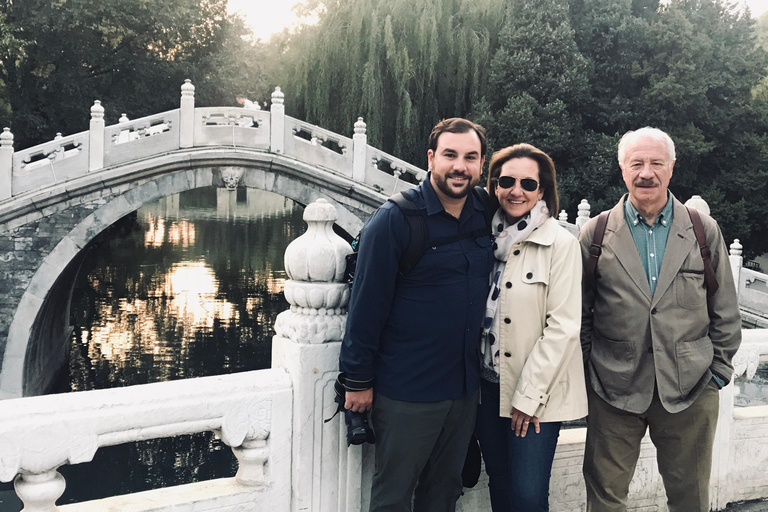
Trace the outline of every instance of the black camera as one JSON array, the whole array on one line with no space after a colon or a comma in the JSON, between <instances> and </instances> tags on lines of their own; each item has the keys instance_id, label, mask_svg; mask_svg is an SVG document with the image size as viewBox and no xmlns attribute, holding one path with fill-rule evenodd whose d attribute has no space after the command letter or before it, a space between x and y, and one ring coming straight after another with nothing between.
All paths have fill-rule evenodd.
<instances>
[{"instance_id":1,"label":"black camera","mask_svg":"<svg viewBox=\"0 0 768 512\"><path fill-rule=\"evenodd\" d=\"M359 445L368 442L373 444L375 441L375 435L373 430L368 421L367 413L354 412L345 408L345 420L347 427L347 432L346 436L348 445ZM343 401L341 405L343 408Z\"/></svg>"},{"instance_id":2,"label":"black camera","mask_svg":"<svg viewBox=\"0 0 768 512\"><path fill-rule=\"evenodd\" d=\"M340 373L334 385L335 395L335 401L337 404L337 408L334 414L331 418L325 420L326 423L335 417L339 412L344 411L345 422L347 427L347 441L348 445L359 445L367 442L372 444L375 443L375 434L373 429L368 420L368 412L354 412L344 408L346 388L344 384L345 378L344 374Z\"/></svg>"}]
</instances>

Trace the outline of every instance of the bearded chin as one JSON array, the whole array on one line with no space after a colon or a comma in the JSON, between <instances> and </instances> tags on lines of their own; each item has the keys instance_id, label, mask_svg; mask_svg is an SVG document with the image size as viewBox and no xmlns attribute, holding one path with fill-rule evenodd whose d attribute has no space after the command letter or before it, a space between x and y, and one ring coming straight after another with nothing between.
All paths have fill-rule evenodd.
<instances>
[{"instance_id":1,"label":"bearded chin","mask_svg":"<svg viewBox=\"0 0 768 512\"><path fill-rule=\"evenodd\" d=\"M437 186L445 195L454 199L460 199L468 196L470 192L479 180L474 181L470 178L467 183L462 189L458 190L452 188L448 185L447 180L442 180L438 181Z\"/></svg>"}]
</instances>

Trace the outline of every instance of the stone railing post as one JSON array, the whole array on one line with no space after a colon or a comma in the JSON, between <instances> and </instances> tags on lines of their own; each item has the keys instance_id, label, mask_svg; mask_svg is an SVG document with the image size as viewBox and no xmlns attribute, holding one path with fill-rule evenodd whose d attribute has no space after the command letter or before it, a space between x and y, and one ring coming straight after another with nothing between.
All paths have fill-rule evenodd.
<instances>
[{"instance_id":1,"label":"stone railing post","mask_svg":"<svg viewBox=\"0 0 768 512\"><path fill-rule=\"evenodd\" d=\"M354 125L353 146L353 171L352 176L354 180L361 183L365 182L366 167L367 145L366 124L360 116Z\"/></svg>"},{"instance_id":2,"label":"stone railing post","mask_svg":"<svg viewBox=\"0 0 768 512\"><path fill-rule=\"evenodd\" d=\"M13 160L13 135L9 128L5 127L0 135L0 201L12 198Z\"/></svg>"},{"instance_id":3,"label":"stone railing post","mask_svg":"<svg viewBox=\"0 0 768 512\"><path fill-rule=\"evenodd\" d=\"M89 133L89 171L94 171L102 169L104 165L104 142L105 132L104 109L99 100L96 100L91 108L91 117Z\"/></svg>"},{"instance_id":4,"label":"stone railing post","mask_svg":"<svg viewBox=\"0 0 768 512\"><path fill-rule=\"evenodd\" d=\"M275 323L276 335L273 339L272 368L286 367L292 379L294 394L292 481L292 512L329 510L350 512L360 510L362 454L360 447L347 448L340 430L345 427L342 414L325 424L322 419L331 417L336 409L334 387L338 366L338 355L345 328L349 286L344 282L345 256L351 252L350 245L334 233L332 226L338 215L334 206L324 199L319 199L305 208L304 219L308 225L307 231L288 246L285 253L285 269L290 279L285 283L285 297L291 305L290 310L279 314Z\"/></svg>"},{"instance_id":5,"label":"stone railing post","mask_svg":"<svg viewBox=\"0 0 768 512\"><path fill-rule=\"evenodd\" d=\"M586 199L582 199L578 207L577 217L574 222L579 230L589 220L591 207Z\"/></svg>"},{"instance_id":6,"label":"stone railing post","mask_svg":"<svg viewBox=\"0 0 768 512\"><path fill-rule=\"evenodd\" d=\"M734 282L738 293L740 293L740 272L743 265L743 259L742 252L743 246L740 244L739 239L734 239L734 242L730 245L729 252L729 258L733 275Z\"/></svg>"},{"instance_id":7,"label":"stone railing post","mask_svg":"<svg viewBox=\"0 0 768 512\"><path fill-rule=\"evenodd\" d=\"M194 143L194 117L195 103L194 94L195 88L190 79L186 79L184 84L181 87L179 139L179 144L180 148L186 148L193 147Z\"/></svg>"},{"instance_id":8,"label":"stone railing post","mask_svg":"<svg viewBox=\"0 0 768 512\"><path fill-rule=\"evenodd\" d=\"M40 474L25 473L19 474L14 481L14 487L17 495L24 504L23 512L55 512L59 510L55 503L62 495L66 487L66 483L63 477L55 468L51 470Z\"/></svg>"},{"instance_id":9,"label":"stone railing post","mask_svg":"<svg viewBox=\"0 0 768 512\"><path fill-rule=\"evenodd\" d=\"M285 118L284 95L279 87L276 87L271 96L270 121L270 142L271 152L276 153L284 153L285 122Z\"/></svg>"},{"instance_id":10,"label":"stone railing post","mask_svg":"<svg viewBox=\"0 0 768 512\"><path fill-rule=\"evenodd\" d=\"M733 499L728 486L731 467L734 462L731 457L734 416L734 398L738 391L733 381L737 377L735 373L730 383L719 392L719 410L713 450L713 458L712 471L710 479L710 505L712 510L723 510Z\"/></svg>"}]
</instances>

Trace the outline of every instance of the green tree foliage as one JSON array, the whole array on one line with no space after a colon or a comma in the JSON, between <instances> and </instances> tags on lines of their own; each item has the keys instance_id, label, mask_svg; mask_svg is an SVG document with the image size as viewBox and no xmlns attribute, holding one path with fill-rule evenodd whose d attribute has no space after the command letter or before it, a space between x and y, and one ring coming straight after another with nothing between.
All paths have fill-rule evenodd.
<instances>
[{"instance_id":1,"label":"green tree foliage","mask_svg":"<svg viewBox=\"0 0 768 512\"><path fill-rule=\"evenodd\" d=\"M582 148L574 146L574 141L581 139L582 114L589 98L589 63L578 50L566 0L516 0L508 5L499 39L499 48L495 51L490 67L489 87L486 95L477 107L477 117L488 129L491 148L498 149L519 142L528 142L547 152L557 162L560 176L567 175L576 161ZM560 193L567 195L569 186L563 186Z\"/></svg>"},{"instance_id":2,"label":"green tree foliage","mask_svg":"<svg viewBox=\"0 0 768 512\"><path fill-rule=\"evenodd\" d=\"M748 256L768 250L768 229L763 212L768 206L768 99L765 84L768 23L766 15L759 24L725 0L484 0L425 0L418 2L399 0L307 0L305 8L319 13L319 22L284 40L280 71L269 76L286 89L290 113L341 133L350 133L358 115L366 118L370 143L424 166L424 145L429 130L440 117L471 116L488 128L491 150L526 141L550 153L557 165L562 206L574 217L579 200L587 198L595 212L612 206L625 190L616 156L616 144L624 132L648 125L666 130L677 143L678 157L670 190L682 201L697 193L710 203L713 216L719 220L728 241L740 237Z\"/></svg>"},{"instance_id":3,"label":"green tree foliage","mask_svg":"<svg viewBox=\"0 0 768 512\"><path fill-rule=\"evenodd\" d=\"M757 46L753 19L718 0L675 0L660 11L659 19L650 26L648 49L635 68L632 77L643 86L636 103L643 123L658 126L666 130L676 142L678 154L671 189L682 200L697 193L710 203L712 214L720 223L727 240L740 239L750 255L768 250L765 215L754 215L768 206L766 183L768 176L768 102L755 100L751 92L764 74L767 64L765 51Z\"/></svg>"},{"instance_id":4,"label":"green tree foliage","mask_svg":"<svg viewBox=\"0 0 768 512\"><path fill-rule=\"evenodd\" d=\"M479 98L487 83L487 63L499 28L498 15L504 0L335 0L322 3L320 19L316 25L308 26L291 38L276 80L286 85L288 113L341 133L351 134L354 121L361 115L367 123L369 143L417 164L426 165L424 142L435 123L441 119L466 113Z\"/></svg>"},{"instance_id":5,"label":"green tree foliage","mask_svg":"<svg viewBox=\"0 0 768 512\"><path fill-rule=\"evenodd\" d=\"M197 86L197 104L229 104L242 86L264 80L258 68L260 48L249 44L241 37L248 32L239 19L226 14L226 0L63 0L53 2L45 0L5 1L0 5L0 121L14 132L17 149L51 139L56 132L72 133L87 129L90 107L95 99L101 100L106 110L107 122L115 122L122 111L135 118L177 107L183 80L190 77Z\"/></svg>"}]
</instances>

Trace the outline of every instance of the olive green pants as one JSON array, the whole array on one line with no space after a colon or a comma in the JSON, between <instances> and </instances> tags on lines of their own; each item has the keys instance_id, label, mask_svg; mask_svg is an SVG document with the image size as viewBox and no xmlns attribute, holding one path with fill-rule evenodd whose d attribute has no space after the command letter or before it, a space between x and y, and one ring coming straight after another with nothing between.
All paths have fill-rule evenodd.
<instances>
[{"instance_id":1,"label":"olive green pants","mask_svg":"<svg viewBox=\"0 0 768 512\"><path fill-rule=\"evenodd\" d=\"M462 490L461 474L471 434L474 430L478 399L478 391L470 397L438 402L407 402L395 400L376 394L371 419L376 433L375 454L375 473L373 479L370 512L453 512Z\"/></svg>"},{"instance_id":2,"label":"olive green pants","mask_svg":"<svg viewBox=\"0 0 768 512\"><path fill-rule=\"evenodd\" d=\"M656 391L647 412L634 414L613 407L596 394L588 383L589 415L587 419L587 435L583 468L587 492L587 512L623 512L627 510L627 499L629 488L640 453L641 442L647 428L657 451L658 468L664 483L670 512L710 512L709 489L714 439L719 409L719 393L714 383L710 383L690 407L676 414L664 410Z\"/></svg>"}]
</instances>

